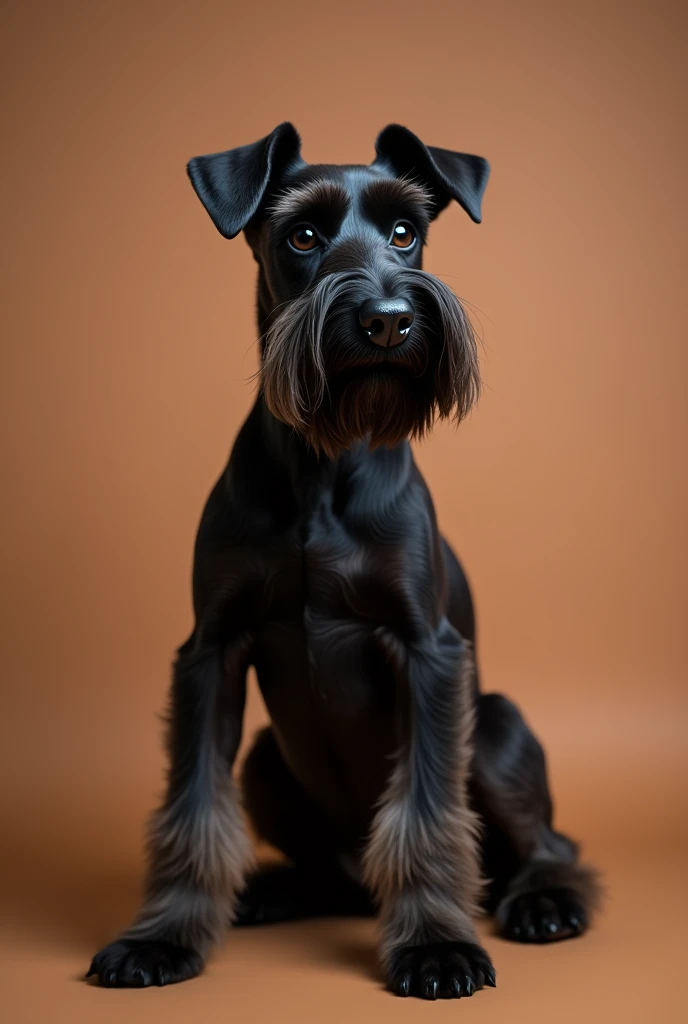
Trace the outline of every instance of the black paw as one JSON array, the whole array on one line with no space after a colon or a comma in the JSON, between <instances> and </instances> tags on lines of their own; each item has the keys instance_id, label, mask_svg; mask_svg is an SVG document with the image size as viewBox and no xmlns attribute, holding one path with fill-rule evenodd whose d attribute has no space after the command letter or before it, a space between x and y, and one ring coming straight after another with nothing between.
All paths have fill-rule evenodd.
<instances>
[{"instance_id":1,"label":"black paw","mask_svg":"<svg viewBox=\"0 0 688 1024\"><path fill-rule=\"evenodd\" d=\"M526 943L546 943L581 935L588 927L588 917L586 909L579 896L572 889L559 888L542 890L518 896L507 906L502 931L505 938Z\"/></svg>"},{"instance_id":2,"label":"black paw","mask_svg":"<svg viewBox=\"0 0 688 1024\"><path fill-rule=\"evenodd\" d=\"M496 981L494 968L486 951L476 944L468 942L443 942L413 947L403 947L392 954L388 970L388 985L391 991L400 996L416 996L427 999L468 997L486 985L495 987Z\"/></svg>"},{"instance_id":3,"label":"black paw","mask_svg":"<svg viewBox=\"0 0 688 1024\"><path fill-rule=\"evenodd\" d=\"M94 957L86 977L96 975L104 987L144 987L154 985L160 986L187 980L199 974L203 966L202 958L194 951L162 941L120 940L104 948Z\"/></svg>"}]
</instances>

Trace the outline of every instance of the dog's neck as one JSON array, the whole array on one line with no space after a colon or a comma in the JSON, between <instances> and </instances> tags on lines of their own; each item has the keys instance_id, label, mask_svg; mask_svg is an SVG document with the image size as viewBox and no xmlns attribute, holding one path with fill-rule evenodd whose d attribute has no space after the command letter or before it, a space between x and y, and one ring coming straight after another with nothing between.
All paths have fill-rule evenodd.
<instances>
[{"instance_id":1,"label":"dog's neck","mask_svg":"<svg viewBox=\"0 0 688 1024\"><path fill-rule=\"evenodd\" d=\"M276 489L286 489L295 505L303 511L313 508L327 492L335 503L350 505L356 493L365 495L370 513L370 503L385 506L406 485L413 466L413 458L408 440L389 448L379 447L371 451L365 439L355 442L335 458L316 453L294 429L279 420L269 411L260 393L245 425L253 437L259 433L267 462L262 468ZM254 449L252 473L258 472Z\"/></svg>"},{"instance_id":2,"label":"dog's neck","mask_svg":"<svg viewBox=\"0 0 688 1024\"><path fill-rule=\"evenodd\" d=\"M271 299L263 265L259 263L256 294L257 304L257 315L258 329L260 341L260 349L262 354L264 335L269 325L274 304Z\"/></svg>"}]
</instances>

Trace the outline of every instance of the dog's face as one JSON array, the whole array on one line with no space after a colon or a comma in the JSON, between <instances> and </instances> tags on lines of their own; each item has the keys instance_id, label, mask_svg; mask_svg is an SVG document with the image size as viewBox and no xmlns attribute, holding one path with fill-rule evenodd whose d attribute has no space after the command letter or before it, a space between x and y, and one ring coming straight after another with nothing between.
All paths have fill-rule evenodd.
<instances>
[{"instance_id":1,"label":"dog's face","mask_svg":"<svg viewBox=\"0 0 688 1024\"><path fill-rule=\"evenodd\" d=\"M298 134L286 123L255 145L192 160L188 169L195 188L219 230L228 238L243 230L259 264L259 317L261 333L261 379L265 402L276 417L296 429L314 449L332 457L365 436L372 446L396 444L404 438L422 436L437 416L463 418L479 392L479 373L474 333L459 301L445 284L422 270L422 252L431 220L454 197L476 222L489 169L483 158L428 148L404 128L389 125L376 140L377 158L371 166L306 165L300 158Z\"/></svg>"}]
</instances>

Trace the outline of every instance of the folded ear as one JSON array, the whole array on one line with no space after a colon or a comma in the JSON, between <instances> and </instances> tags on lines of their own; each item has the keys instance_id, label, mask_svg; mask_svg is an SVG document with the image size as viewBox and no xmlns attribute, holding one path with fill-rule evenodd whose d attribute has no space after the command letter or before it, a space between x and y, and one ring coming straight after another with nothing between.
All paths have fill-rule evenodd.
<instances>
[{"instance_id":1,"label":"folded ear","mask_svg":"<svg viewBox=\"0 0 688 1024\"><path fill-rule=\"evenodd\" d=\"M375 144L377 157L373 164L383 164L397 175L413 177L429 188L435 202L435 216L454 198L477 224L482 220L481 200L486 187L490 169L488 162L482 157L426 146L416 135L402 125L392 124L381 130Z\"/></svg>"},{"instance_id":2,"label":"folded ear","mask_svg":"<svg viewBox=\"0 0 688 1024\"><path fill-rule=\"evenodd\" d=\"M223 152L193 158L187 165L187 171L196 192L217 228L224 237L231 239L241 232L258 210L270 183L281 171L303 163L300 157L300 138L292 123L283 122L267 136L255 143Z\"/></svg>"}]
</instances>

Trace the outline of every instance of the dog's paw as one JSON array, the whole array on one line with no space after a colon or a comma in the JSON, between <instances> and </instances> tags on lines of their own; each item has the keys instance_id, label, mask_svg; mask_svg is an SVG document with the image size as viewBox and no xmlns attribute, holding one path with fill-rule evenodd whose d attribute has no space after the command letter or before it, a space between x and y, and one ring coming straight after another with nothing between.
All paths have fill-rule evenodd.
<instances>
[{"instance_id":1,"label":"dog's paw","mask_svg":"<svg viewBox=\"0 0 688 1024\"><path fill-rule=\"evenodd\" d=\"M102 949L93 959L86 977L96 975L104 987L144 987L153 985L160 986L183 981L198 975L203 967L202 957L194 951L162 941L131 940L119 940Z\"/></svg>"},{"instance_id":2,"label":"dog's paw","mask_svg":"<svg viewBox=\"0 0 688 1024\"><path fill-rule=\"evenodd\" d=\"M586 909L580 898L573 890L565 888L551 888L516 896L506 909L502 931L505 938L526 943L547 943L577 936L583 933L588 927L588 917Z\"/></svg>"},{"instance_id":3,"label":"dog's paw","mask_svg":"<svg viewBox=\"0 0 688 1024\"><path fill-rule=\"evenodd\" d=\"M470 942L443 942L432 944L401 948L392 953L388 969L388 988L399 996L416 996L427 999L467 997L487 985L495 988L496 980L494 968L486 951L478 945Z\"/></svg>"}]
</instances>

